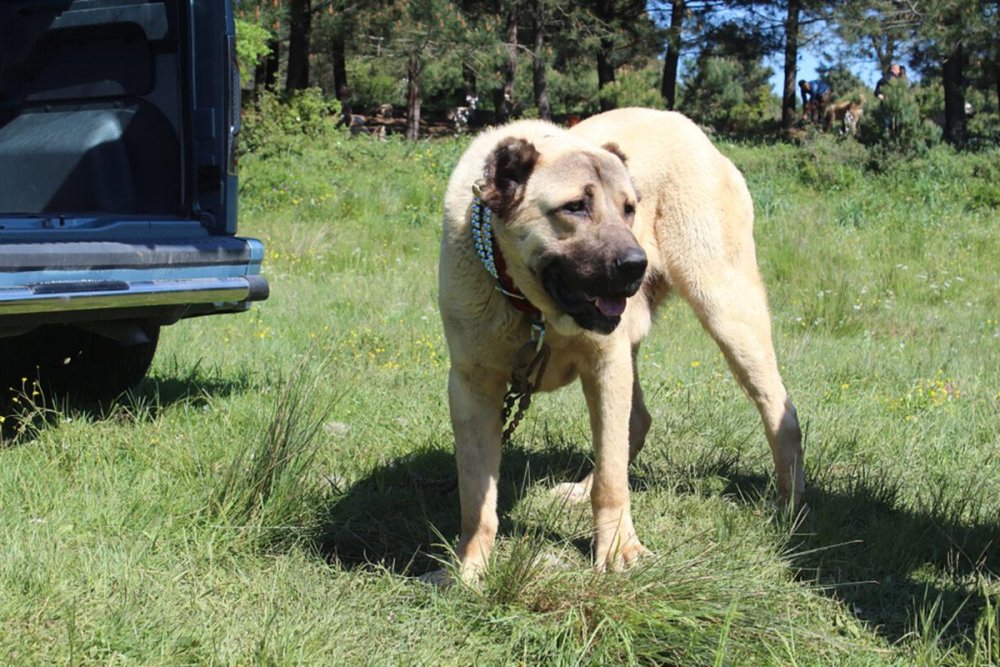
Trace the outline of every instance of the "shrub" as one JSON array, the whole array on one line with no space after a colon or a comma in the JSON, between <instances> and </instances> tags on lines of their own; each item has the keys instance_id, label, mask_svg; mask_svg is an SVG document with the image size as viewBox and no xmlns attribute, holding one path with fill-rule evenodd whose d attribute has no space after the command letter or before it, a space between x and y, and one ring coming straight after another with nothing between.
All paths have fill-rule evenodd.
<instances>
[{"instance_id":1,"label":"shrub","mask_svg":"<svg viewBox=\"0 0 1000 667\"><path fill-rule=\"evenodd\" d=\"M269 43L272 38L271 34L267 29L256 23L237 18L235 22L237 34L237 40L236 45L238 62L241 73L241 79L244 86L250 84L254 69L260 60L267 56L271 51Z\"/></svg>"},{"instance_id":2,"label":"shrub","mask_svg":"<svg viewBox=\"0 0 1000 667\"><path fill-rule=\"evenodd\" d=\"M829 134L815 132L808 136L797 156L797 164L800 182L821 190L840 190L849 189L856 185L863 176L863 170L867 160L867 152L863 146L850 137L835 137Z\"/></svg>"},{"instance_id":3,"label":"shrub","mask_svg":"<svg viewBox=\"0 0 1000 667\"><path fill-rule=\"evenodd\" d=\"M916 96L905 80L893 80L884 89L884 100L876 101L863 117L860 130L860 140L869 148L870 166L878 171L886 171L902 160L925 153L927 149L940 141L941 131L933 122L924 118Z\"/></svg>"},{"instance_id":4,"label":"shrub","mask_svg":"<svg viewBox=\"0 0 1000 667\"><path fill-rule=\"evenodd\" d=\"M599 112L599 101L596 95L598 89L596 71L593 67L582 67L574 63L568 63L563 71L551 70L548 74L548 90L553 113L558 116L567 115L578 115L585 116ZM529 67L519 69L530 71Z\"/></svg>"},{"instance_id":5,"label":"shrub","mask_svg":"<svg viewBox=\"0 0 1000 667\"><path fill-rule=\"evenodd\" d=\"M664 101L659 92L659 83L661 75L659 64L654 64L641 68L630 68L621 73L616 81L606 86L600 93L600 98L612 100L614 108L637 107L663 108Z\"/></svg>"},{"instance_id":6,"label":"shrub","mask_svg":"<svg viewBox=\"0 0 1000 667\"><path fill-rule=\"evenodd\" d=\"M922 117L931 119L938 118L943 116L944 103L944 95L943 86L939 84L918 84L911 87L910 90L915 97Z\"/></svg>"},{"instance_id":7,"label":"shrub","mask_svg":"<svg viewBox=\"0 0 1000 667\"><path fill-rule=\"evenodd\" d=\"M741 63L734 59L713 56L701 59L687 68L689 73L684 76L681 89L682 99L681 110L701 125L708 126L719 132L731 134L743 134L758 133L774 122L777 115L777 107L768 83L770 69L761 67L757 62Z\"/></svg>"},{"instance_id":8,"label":"shrub","mask_svg":"<svg viewBox=\"0 0 1000 667\"><path fill-rule=\"evenodd\" d=\"M405 108L406 100L406 88L405 77L382 58L349 59L347 65L347 74L350 85L350 101L353 109L362 110L376 109L383 104L390 104L398 108Z\"/></svg>"},{"instance_id":9,"label":"shrub","mask_svg":"<svg viewBox=\"0 0 1000 667\"><path fill-rule=\"evenodd\" d=\"M968 121L969 145L977 147L992 147L1000 146L1000 114L994 113L986 113L976 112Z\"/></svg>"},{"instance_id":10,"label":"shrub","mask_svg":"<svg viewBox=\"0 0 1000 667\"><path fill-rule=\"evenodd\" d=\"M972 159L971 176L968 180L969 186L970 201L973 207L992 209L1000 209L1000 168L998 160L1000 156L1000 151L994 150L977 155Z\"/></svg>"},{"instance_id":11,"label":"shrub","mask_svg":"<svg viewBox=\"0 0 1000 667\"><path fill-rule=\"evenodd\" d=\"M299 153L306 142L333 130L340 112L340 104L334 100L327 100L319 88L309 88L281 98L270 91L263 91L254 106L243 110L243 122L240 137L241 152L246 153L270 154L292 152Z\"/></svg>"}]
</instances>

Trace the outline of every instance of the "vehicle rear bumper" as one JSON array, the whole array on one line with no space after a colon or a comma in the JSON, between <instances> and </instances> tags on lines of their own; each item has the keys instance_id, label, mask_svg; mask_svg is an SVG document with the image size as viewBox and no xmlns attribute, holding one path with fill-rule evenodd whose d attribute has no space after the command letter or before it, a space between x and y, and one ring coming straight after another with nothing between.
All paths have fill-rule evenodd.
<instances>
[{"instance_id":1,"label":"vehicle rear bumper","mask_svg":"<svg viewBox=\"0 0 1000 667\"><path fill-rule=\"evenodd\" d=\"M122 281L96 280L44 283L28 287L0 288L0 317L6 315L51 312L61 312L121 308L176 305L214 304L217 311L241 310L243 304L266 299L270 290L265 279L257 274L252 276L217 278L196 278L184 280Z\"/></svg>"},{"instance_id":2,"label":"vehicle rear bumper","mask_svg":"<svg viewBox=\"0 0 1000 667\"><path fill-rule=\"evenodd\" d=\"M188 238L149 239L141 241L81 241L0 243L0 327L36 321L41 314L49 321L61 314L77 314L72 319L78 320L88 312L100 312L102 318L119 309L123 311L164 307L183 316L246 310L249 303L266 299L269 293L268 283L260 274L264 245L254 239L207 235Z\"/></svg>"}]
</instances>

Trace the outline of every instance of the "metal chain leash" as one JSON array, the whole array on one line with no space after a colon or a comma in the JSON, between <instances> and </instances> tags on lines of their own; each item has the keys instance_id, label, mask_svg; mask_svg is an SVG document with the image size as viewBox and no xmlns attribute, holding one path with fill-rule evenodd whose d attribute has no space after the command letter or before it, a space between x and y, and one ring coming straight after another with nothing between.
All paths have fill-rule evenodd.
<instances>
[{"instance_id":1,"label":"metal chain leash","mask_svg":"<svg viewBox=\"0 0 1000 667\"><path fill-rule=\"evenodd\" d=\"M529 341L518 351L516 364L511 375L510 386L504 397L504 403L501 415L501 423L505 425L502 436L502 444L506 446L530 405L533 393L539 389L551 352L550 348L544 344L544 331L538 340Z\"/></svg>"},{"instance_id":2,"label":"metal chain leash","mask_svg":"<svg viewBox=\"0 0 1000 667\"><path fill-rule=\"evenodd\" d=\"M502 254L494 236L492 210L481 201L485 181L479 180L472 185L473 196L470 218L470 225L476 254L490 275L497 281L496 288L507 297L513 307L531 317L531 340L519 349L510 380L510 386L504 396L501 414L501 423L503 427L502 444L507 444L531 403L532 394L540 388L542 378L551 353L550 349L545 343L545 331L544 316L515 285L511 277L507 274Z\"/></svg>"}]
</instances>

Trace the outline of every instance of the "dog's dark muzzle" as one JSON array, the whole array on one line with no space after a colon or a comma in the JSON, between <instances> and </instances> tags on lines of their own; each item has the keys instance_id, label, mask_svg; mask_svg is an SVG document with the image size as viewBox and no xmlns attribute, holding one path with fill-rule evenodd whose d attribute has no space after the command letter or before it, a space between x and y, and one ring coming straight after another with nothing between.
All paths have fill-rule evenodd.
<instances>
[{"instance_id":1,"label":"dog's dark muzzle","mask_svg":"<svg viewBox=\"0 0 1000 667\"><path fill-rule=\"evenodd\" d=\"M620 323L628 298L636 294L641 287L647 266L646 253L638 246L630 246L619 254L601 261L580 262L569 256L556 256L548 262L542 272L543 286L562 311L570 315L581 328L605 334L611 333Z\"/></svg>"}]
</instances>

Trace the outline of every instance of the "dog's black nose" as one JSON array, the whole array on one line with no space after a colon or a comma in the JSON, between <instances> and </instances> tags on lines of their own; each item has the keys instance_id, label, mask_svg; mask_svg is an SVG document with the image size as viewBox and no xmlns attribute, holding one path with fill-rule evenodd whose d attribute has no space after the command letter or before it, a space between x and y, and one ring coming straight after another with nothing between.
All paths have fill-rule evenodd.
<instances>
[{"instance_id":1,"label":"dog's black nose","mask_svg":"<svg viewBox=\"0 0 1000 667\"><path fill-rule=\"evenodd\" d=\"M645 253L639 246L633 246L620 256L616 258L614 262L616 270L620 279L623 283L630 284L635 282L643 278L647 265L647 258Z\"/></svg>"}]
</instances>

